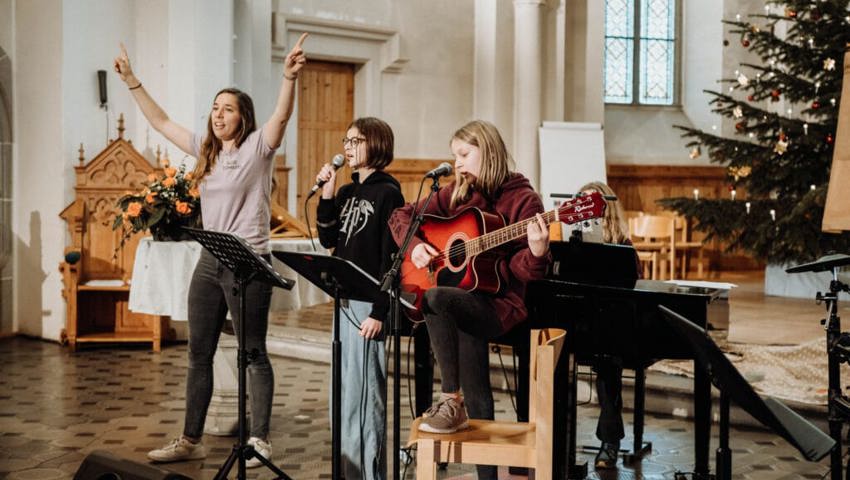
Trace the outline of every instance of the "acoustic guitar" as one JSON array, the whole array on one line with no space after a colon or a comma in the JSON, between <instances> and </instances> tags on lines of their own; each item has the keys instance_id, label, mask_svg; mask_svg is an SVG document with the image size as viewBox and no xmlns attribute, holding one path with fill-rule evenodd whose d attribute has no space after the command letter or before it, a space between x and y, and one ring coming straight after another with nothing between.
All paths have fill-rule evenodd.
<instances>
[{"instance_id":1,"label":"acoustic guitar","mask_svg":"<svg viewBox=\"0 0 850 480\"><path fill-rule=\"evenodd\" d=\"M412 301L417 311L408 310L408 317L415 322L423 319L419 311L424 292L435 286L449 286L487 293L497 293L502 285L498 273L498 266L508 252L498 248L512 241L526 236L528 223L536 221L534 217L506 226L502 216L485 212L475 207L470 207L451 217L443 217L426 214L417 236L440 251L426 267L417 268L410 259L410 254L405 255L401 268L401 288L406 298L413 297ZM546 225L558 221L570 224L603 216L606 205L601 193L595 192L563 203L558 208L541 214Z\"/></svg>"}]
</instances>

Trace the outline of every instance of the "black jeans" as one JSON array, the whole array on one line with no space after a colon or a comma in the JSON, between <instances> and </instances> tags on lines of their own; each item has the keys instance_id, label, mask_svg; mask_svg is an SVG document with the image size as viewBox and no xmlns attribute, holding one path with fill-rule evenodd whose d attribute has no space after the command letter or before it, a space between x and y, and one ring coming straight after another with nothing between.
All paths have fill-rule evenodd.
<instances>
[{"instance_id":1,"label":"black jeans","mask_svg":"<svg viewBox=\"0 0 850 480\"><path fill-rule=\"evenodd\" d=\"M596 384L596 389L600 407L600 414L597 425L596 434L597 438L603 442L612 443L619 442L624 436L624 426L622 416L623 403L622 396L622 363L620 359L608 356L598 356L594 364L594 369L597 373Z\"/></svg>"},{"instance_id":2,"label":"black jeans","mask_svg":"<svg viewBox=\"0 0 850 480\"><path fill-rule=\"evenodd\" d=\"M234 275L208 252L203 250L190 284L188 300L189 346L184 435L193 438L201 438L213 388L213 359L226 315L230 310L237 336L243 324L240 317L239 297L233 295ZM249 392L251 416L250 435L266 440L268 436L274 385L273 373L266 349L266 337L272 286L259 282L250 282L246 289L246 350L254 355L248 367ZM265 255L266 260L270 262L270 255Z\"/></svg>"},{"instance_id":3,"label":"black jeans","mask_svg":"<svg viewBox=\"0 0 850 480\"><path fill-rule=\"evenodd\" d=\"M442 382L442 392L451 393L463 390L465 407L470 418L492 420L494 416L494 405L489 373L489 341L503 333L503 327L489 297L453 287L434 287L425 292L422 308L431 341L431 346L440 369ZM497 479L496 468L489 466L478 466L478 479Z\"/></svg>"}]
</instances>

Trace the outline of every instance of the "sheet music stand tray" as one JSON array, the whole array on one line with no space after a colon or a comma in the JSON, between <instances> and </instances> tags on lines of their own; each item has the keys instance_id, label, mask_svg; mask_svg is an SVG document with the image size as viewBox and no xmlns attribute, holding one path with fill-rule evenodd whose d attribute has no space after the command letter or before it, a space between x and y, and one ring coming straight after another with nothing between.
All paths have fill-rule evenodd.
<instances>
[{"instance_id":1,"label":"sheet music stand tray","mask_svg":"<svg viewBox=\"0 0 850 480\"><path fill-rule=\"evenodd\" d=\"M225 480L234 464L238 465L238 480L246 479L246 460L256 457L264 465L278 476L277 479L292 480L269 460L258 454L251 445L247 445L246 416L246 372L248 363L252 360L245 347L245 327L247 306L244 293L249 283L256 280L277 287L290 289L295 285L294 281L284 278L274 270L272 266L255 252L245 240L231 233L210 231L191 228L183 229L234 274L237 284L234 288L234 294L239 295L239 318L237 359L238 373L238 440L227 459L215 476L215 480Z\"/></svg>"},{"instance_id":2,"label":"sheet music stand tray","mask_svg":"<svg viewBox=\"0 0 850 480\"><path fill-rule=\"evenodd\" d=\"M374 303L388 293L380 291L379 281L350 261L338 257L320 254L279 251L274 251L273 255L330 296L334 298L333 336L332 347L332 479L336 480L341 478L341 434L340 429L341 407L341 344L339 336L340 316L340 298ZM406 306L413 307L405 302Z\"/></svg>"}]
</instances>

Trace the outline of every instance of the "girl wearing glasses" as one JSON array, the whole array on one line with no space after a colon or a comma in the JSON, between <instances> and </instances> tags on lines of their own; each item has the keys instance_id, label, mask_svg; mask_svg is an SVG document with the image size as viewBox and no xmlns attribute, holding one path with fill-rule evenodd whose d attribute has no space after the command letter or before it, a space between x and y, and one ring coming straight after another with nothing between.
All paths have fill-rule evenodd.
<instances>
[{"instance_id":1,"label":"girl wearing glasses","mask_svg":"<svg viewBox=\"0 0 850 480\"><path fill-rule=\"evenodd\" d=\"M285 58L283 77L274 111L265 124L257 128L252 100L247 94L233 88L223 89L215 96L204 134L194 133L171 120L145 89L132 70L127 53L122 43L120 55L114 59L114 67L147 120L159 132L183 151L198 159L193 174L199 188L204 229L233 233L242 237L270 262L270 194L274 152L281 144L286 126L293 110L296 80L306 61L302 46L307 34L303 34ZM248 368L251 418L249 443L259 455L270 460L272 451L268 436L274 385L273 373L266 349L266 338L271 287L263 282L252 282L244 293L248 307L244 323L240 317L240 310L231 291L235 281L233 273L225 268L207 250L203 250L194 271L188 292L189 366L187 375L185 419L182 435L161 448L150 451L147 456L153 462L172 462L206 458L205 448L201 441L207 412L213 391L213 358L228 309L232 314L237 332L244 327L246 340L245 348L256 353ZM254 456L245 463L249 468L261 466L261 460Z\"/></svg>"},{"instance_id":2,"label":"girl wearing glasses","mask_svg":"<svg viewBox=\"0 0 850 480\"><path fill-rule=\"evenodd\" d=\"M380 119L367 117L353 120L342 143L348 164L354 172L351 183L344 185L335 195L336 171L327 163L317 176L317 180L325 181L317 208L317 223L320 242L325 248L334 248L334 255L352 261L379 281L391 263L391 256L398 249L386 225L392 212L404 203L399 183L383 170L393 161L394 137L390 126ZM384 320L388 318L389 300L372 303L344 299L341 307L340 338L342 345L341 437L342 471L346 480L365 479L383 479L386 475L385 435L386 429L386 362L384 338Z\"/></svg>"},{"instance_id":3,"label":"girl wearing glasses","mask_svg":"<svg viewBox=\"0 0 850 480\"><path fill-rule=\"evenodd\" d=\"M419 430L434 433L451 433L466 428L468 417L493 420L494 408L489 376L488 343L527 319L524 297L527 282L542 278L550 261L548 228L539 214L544 209L540 197L522 174L511 171L512 160L496 127L487 121L475 120L455 132L450 141L450 147L455 159L455 180L439 190L424 213L448 218L469 207L477 207L484 211L501 215L507 225L531 218L537 218L527 226L527 238L507 243L507 253L500 265L499 273L505 287L496 294L492 295L450 287L437 286L426 291L420 308L430 335L431 346L440 369L442 394L439 401L426 411ZM390 227L397 242L403 241L415 208L418 213L420 205L409 204L396 211L390 221ZM407 253L416 267L423 268L439 253L436 248L415 236ZM496 468L479 465L478 478L496 479Z\"/></svg>"}]
</instances>

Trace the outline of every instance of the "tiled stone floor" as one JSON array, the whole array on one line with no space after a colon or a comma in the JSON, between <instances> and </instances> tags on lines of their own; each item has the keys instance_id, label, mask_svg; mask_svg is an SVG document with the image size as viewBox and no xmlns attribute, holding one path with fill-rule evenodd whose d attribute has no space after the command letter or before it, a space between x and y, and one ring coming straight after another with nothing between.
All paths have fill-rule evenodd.
<instances>
[{"instance_id":1,"label":"tiled stone floor","mask_svg":"<svg viewBox=\"0 0 850 480\"><path fill-rule=\"evenodd\" d=\"M167 346L161 354L127 347L91 349L72 353L57 344L21 338L0 340L0 480L45 479L70 479L86 455L101 448L129 460L144 462L144 453L178 435L182 426L186 356L185 344ZM330 478L330 430L327 416L329 365L278 357L273 359L277 380L271 431L275 463L295 479ZM734 479L820 479L828 470L827 459L817 464L805 462L797 451L780 438L766 431L734 429L732 435ZM675 471L689 469L693 458L692 423L676 417L648 416L646 438L654 443L654 452L635 469L622 467L618 471L590 474L593 479L653 479L672 478ZM206 460L173 464L168 467L196 479L210 479L230 452L234 438L205 436L209 456ZM595 445L594 431L597 407L584 405L580 407L579 444ZM498 418L509 418L514 414L507 395L499 392L496 405ZM471 477L469 467L451 466L440 478ZM404 426L408 425L407 381L402 385ZM249 478L274 478L269 472L259 469L250 471ZM413 478L413 466L407 469L406 478ZM592 460L592 452L580 456Z\"/></svg>"}]
</instances>

